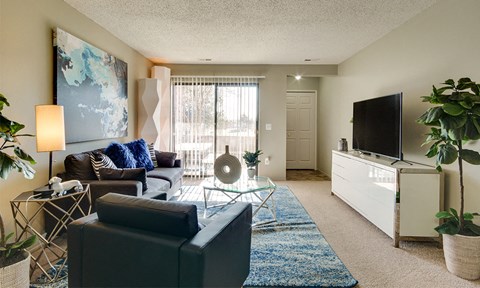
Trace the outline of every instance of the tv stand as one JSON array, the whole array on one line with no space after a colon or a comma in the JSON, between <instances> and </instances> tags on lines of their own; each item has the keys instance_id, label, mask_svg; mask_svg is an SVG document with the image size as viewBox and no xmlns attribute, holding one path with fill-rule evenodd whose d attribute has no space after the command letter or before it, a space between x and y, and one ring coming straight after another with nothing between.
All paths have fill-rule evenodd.
<instances>
[{"instance_id":1,"label":"tv stand","mask_svg":"<svg viewBox=\"0 0 480 288\"><path fill-rule=\"evenodd\" d=\"M441 238L434 228L439 225L439 220L434 216L437 212L443 210L443 174L432 167L414 163L405 164L401 163L392 166L389 160L376 158L372 156L360 155L356 152L346 152L332 151L332 195L336 195L393 239L393 245L398 248L400 240L434 240L441 243Z\"/></svg>"},{"instance_id":2,"label":"tv stand","mask_svg":"<svg viewBox=\"0 0 480 288\"><path fill-rule=\"evenodd\" d=\"M397 160L393 161L390 165L393 165L399 162L403 162L410 165L413 165L413 163L405 160Z\"/></svg>"}]
</instances>

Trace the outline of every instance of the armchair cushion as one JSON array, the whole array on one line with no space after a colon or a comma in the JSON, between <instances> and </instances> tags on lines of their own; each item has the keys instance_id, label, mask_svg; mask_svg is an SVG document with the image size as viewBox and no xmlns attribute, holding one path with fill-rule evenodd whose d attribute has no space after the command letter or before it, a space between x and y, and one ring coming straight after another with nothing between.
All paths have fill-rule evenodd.
<instances>
[{"instance_id":1,"label":"armchair cushion","mask_svg":"<svg viewBox=\"0 0 480 288\"><path fill-rule=\"evenodd\" d=\"M146 191L148 188L146 173L145 168L126 168L122 169L110 168L99 168L99 180L136 180L142 182L142 191Z\"/></svg>"},{"instance_id":2,"label":"armchair cushion","mask_svg":"<svg viewBox=\"0 0 480 288\"><path fill-rule=\"evenodd\" d=\"M112 193L110 193L96 200L98 218L101 222L119 225L173 236L189 238L193 237L199 230L197 214L197 209L195 205L176 202L172 202L150 199L140 198Z\"/></svg>"}]
</instances>

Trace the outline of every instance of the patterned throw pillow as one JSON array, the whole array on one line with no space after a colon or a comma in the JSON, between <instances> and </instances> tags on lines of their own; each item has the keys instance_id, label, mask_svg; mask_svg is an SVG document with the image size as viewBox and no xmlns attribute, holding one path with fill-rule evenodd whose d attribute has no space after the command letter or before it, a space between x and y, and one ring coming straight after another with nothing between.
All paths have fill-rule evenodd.
<instances>
[{"instance_id":1,"label":"patterned throw pillow","mask_svg":"<svg viewBox=\"0 0 480 288\"><path fill-rule=\"evenodd\" d=\"M151 160L152 160L153 166L155 168L159 167L156 156L154 147L153 142L152 144L148 144L148 148Z\"/></svg>"},{"instance_id":2,"label":"patterned throw pillow","mask_svg":"<svg viewBox=\"0 0 480 288\"><path fill-rule=\"evenodd\" d=\"M134 158L136 162L136 168L144 168L148 171L150 171L154 169L154 168L146 142L144 139L138 139L124 144L130 151L133 155Z\"/></svg>"},{"instance_id":3,"label":"patterned throw pillow","mask_svg":"<svg viewBox=\"0 0 480 288\"><path fill-rule=\"evenodd\" d=\"M129 148L122 144L117 142L111 142L105 150L105 154L109 157L118 168L136 168L136 164L137 164L133 154L132 153L129 149Z\"/></svg>"},{"instance_id":4,"label":"patterned throw pillow","mask_svg":"<svg viewBox=\"0 0 480 288\"><path fill-rule=\"evenodd\" d=\"M96 151L89 153L91 164L94 171L98 179L100 180L100 176L99 172L100 168L117 168L117 167L108 156L100 152Z\"/></svg>"}]
</instances>

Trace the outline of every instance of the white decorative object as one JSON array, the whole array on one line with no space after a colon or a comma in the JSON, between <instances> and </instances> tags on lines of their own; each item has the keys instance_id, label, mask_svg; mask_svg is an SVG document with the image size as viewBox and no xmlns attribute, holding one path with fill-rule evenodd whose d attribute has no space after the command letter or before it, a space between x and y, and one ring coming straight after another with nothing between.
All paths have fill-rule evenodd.
<instances>
[{"instance_id":1,"label":"white decorative object","mask_svg":"<svg viewBox=\"0 0 480 288\"><path fill-rule=\"evenodd\" d=\"M441 240L434 228L439 225L439 220L434 216L437 212L443 210L443 188L442 174L437 172L433 167L419 164L411 165L399 162L391 166L393 160L380 158L372 156L358 156L352 153L332 151L332 193L339 197L394 240L394 246L398 247L400 240L404 237L426 237Z\"/></svg>"},{"instance_id":2,"label":"white decorative object","mask_svg":"<svg viewBox=\"0 0 480 288\"><path fill-rule=\"evenodd\" d=\"M155 149L163 151L171 151L171 144L172 140L170 134L171 136L171 105L170 80L171 72L170 68L162 66L154 66L151 70L151 77L160 80L161 84L160 91L160 105L159 120L158 124L159 142L158 147L155 147Z\"/></svg>"},{"instance_id":3,"label":"white decorative object","mask_svg":"<svg viewBox=\"0 0 480 288\"><path fill-rule=\"evenodd\" d=\"M61 196L67 191L73 188L74 187L76 192L83 191L83 187L79 181L77 180L71 180L63 182L60 182L63 180L60 178L55 176L50 179L48 183L50 184L53 191L52 197L53 196Z\"/></svg>"},{"instance_id":4,"label":"white decorative object","mask_svg":"<svg viewBox=\"0 0 480 288\"><path fill-rule=\"evenodd\" d=\"M138 118L138 138L143 138L148 143L153 143L155 149L160 150L160 124L161 104L160 100L161 94L161 88L162 84L160 80L156 79L139 79Z\"/></svg>"},{"instance_id":5,"label":"white decorative object","mask_svg":"<svg viewBox=\"0 0 480 288\"><path fill-rule=\"evenodd\" d=\"M231 184L235 182L240 178L241 174L241 164L238 158L230 154L229 153L229 147L227 144L225 147L225 154L220 155L214 162L214 173L215 177L219 179L223 183L227 184Z\"/></svg>"},{"instance_id":6,"label":"white decorative object","mask_svg":"<svg viewBox=\"0 0 480 288\"><path fill-rule=\"evenodd\" d=\"M255 167L251 167L247 168L247 174L249 179L253 179L255 175L256 171Z\"/></svg>"},{"instance_id":7,"label":"white decorative object","mask_svg":"<svg viewBox=\"0 0 480 288\"><path fill-rule=\"evenodd\" d=\"M459 277L469 280L476 280L480 278L480 237L476 236L453 235L443 234L444 255L448 271Z\"/></svg>"},{"instance_id":8,"label":"white decorative object","mask_svg":"<svg viewBox=\"0 0 480 288\"><path fill-rule=\"evenodd\" d=\"M0 269L0 287L19 288L24 288L29 287L30 283L30 253L25 251L23 254L24 259L14 264L1 268Z\"/></svg>"}]
</instances>

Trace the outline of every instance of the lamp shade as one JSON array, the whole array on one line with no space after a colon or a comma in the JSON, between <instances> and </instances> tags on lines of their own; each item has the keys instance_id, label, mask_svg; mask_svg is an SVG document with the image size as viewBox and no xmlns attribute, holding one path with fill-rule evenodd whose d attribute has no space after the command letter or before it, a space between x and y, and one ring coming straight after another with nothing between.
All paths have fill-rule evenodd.
<instances>
[{"instance_id":1,"label":"lamp shade","mask_svg":"<svg viewBox=\"0 0 480 288\"><path fill-rule=\"evenodd\" d=\"M65 150L65 139L64 116L64 111L63 106L55 105L36 105L36 136L37 152L47 152Z\"/></svg>"}]
</instances>

